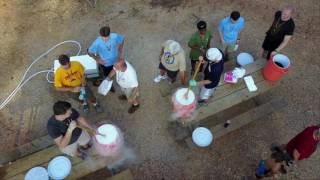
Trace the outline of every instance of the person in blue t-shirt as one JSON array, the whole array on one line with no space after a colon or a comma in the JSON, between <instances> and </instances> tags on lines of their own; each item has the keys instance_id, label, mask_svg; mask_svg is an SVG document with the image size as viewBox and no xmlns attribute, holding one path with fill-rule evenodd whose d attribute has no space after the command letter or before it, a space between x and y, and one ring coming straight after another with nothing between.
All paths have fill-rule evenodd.
<instances>
[{"instance_id":1,"label":"person in blue t-shirt","mask_svg":"<svg viewBox=\"0 0 320 180\"><path fill-rule=\"evenodd\" d=\"M122 51L124 43L124 36L120 34L114 33L110 33L110 27L106 26L105 26L100 29L100 36L96 38L96 39L91 45L88 50L88 55L95 59L103 73L104 77L107 77L111 71L112 71L114 62L121 58L122 56ZM113 87L111 91L113 91L114 93L114 91Z\"/></svg>"},{"instance_id":2,"label":"person in blue t-shirt","mask_svg":"<svg viewBox=\"0 0 320 180\"><path fill-rule=\"evenodd\" d=\"M231 53L237 50L240 40L239 35L241 31L244 27L245 25L245 21L243 17L241 17L239 12L237 11L233 11L230 16L226 17L220 22L219 27L219 31L220 37L225 55L225 61L229 60L229 53L231 56Z\"/></svg>"}]
</instances>

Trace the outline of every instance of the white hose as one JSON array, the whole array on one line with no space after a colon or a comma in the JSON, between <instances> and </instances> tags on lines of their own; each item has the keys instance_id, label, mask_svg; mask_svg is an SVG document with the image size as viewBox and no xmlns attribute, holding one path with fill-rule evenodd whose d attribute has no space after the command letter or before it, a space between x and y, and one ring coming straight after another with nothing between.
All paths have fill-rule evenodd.
<instances>
[{"instance_id":1,"label":"white hose","mask_svg":"<svg viewBox=\"0 0 320 180\"><path fill-rule=\"evenodd\" d=\"M50 80L49 79L49 74L52 73L53 73L53 69L47 70L43 70L35 73L30 76L26 79L25 80L26 76L33 65L39 60L43 57L50 53L53 50L59 46L66 43L70 43L75 44L77 45L79 49L76 55L77 56L79 55L81 51L81 47L80 43L74 40L69 40L56 44L56 45L52 47L44 53L42 54L37 58L29 65L20 81L17 86L10 94L1 104L0 106L0 110L4 108L11 100L22 87L30 80L37 75L43 73L47 73L46 78L49 83L54 83Z\"/></svg>"}]
</instances>

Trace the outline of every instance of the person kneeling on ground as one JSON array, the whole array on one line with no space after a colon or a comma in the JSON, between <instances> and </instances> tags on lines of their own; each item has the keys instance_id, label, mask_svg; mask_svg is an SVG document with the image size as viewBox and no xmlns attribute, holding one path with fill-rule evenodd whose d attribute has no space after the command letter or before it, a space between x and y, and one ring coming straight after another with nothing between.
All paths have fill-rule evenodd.
<instances>
[{"instance_id":1,"label":"person kneeling on ground","mask_svg":"<svg viewBox=\"0 0 320 180\"><path fill-rule=\"evenodd\" d=\"M159 58L160 58L159 69L160 69L160 73L154 80L155 83L159 83L162 80L166 80L169 76L171 84L172 83L174 83L178 74L179 71L180 73L181 82L184 86L186 83L186 72L185 74L186 68L186 64L185 55L184 51L178 42L171 40L167 40L163 45Z\"/></svg>"},{"instance_id":2,"label":"person kneeling on ground","mask_svg":"<svg viewBox=\"0 0 320 180\"><path fill-rule=\"evenodd\" d=\"M94 129L86 122L85 118L81 117L77 111L71 107L71 103L63 101L59 101L54 104L53 108L54 116L50 117L47 123L47 128L49 136L54 139L54 141L61 151L66 154L72 156L77 156L83 159L88 155L84 151L91 147L90 142L91 138L89 134L84 130L80 129L77 125L80 125L87 128Z\"/></svg>"},{"instance_id":3,"label":"person kneeling on ground","mask_svg":"<svg viewBox=\"0 0 320 180\"><path fill-rule=\"evenodd\" d=\"M272 153L270 159L265 160L261 160L258 166L258 168L255 174L258 179L265 177L274 177L275 174L280 171L283 173L286 173L283 162L287 159L286 158L285 154L281 151L280 152L279 150Z\"/></svg>"},{"instance_id":4,"label":"person kneeling on ground","mask_svg":"<svg viewBox=\"0 0 320 180\"><path fill-rule=\"evenodd\" d=\"M54 85L57 91L68 92L72 99L76 99L74 100L79 101L83 106L83 110L85 113L89 113L89 106L87 102L87 98L91 98L90 99L97 112L102 112L102 110L91 90L87 85L85 76L84 71L84 67L79 62L75 61L70 62L70 60L69 56L65 55L60 55L58 59L61 66L56 70L54 77Z\"/></svg>"},{"instance_id":5,"label":"person kneeling on ground","mask_svg":"<svg viewBox=\"0 0 320 180\"><path fill-rule=\"evenodd\" d=\"M108 76L108 80L110 80L115 73L116 75L116 80L124 94L119 96L120 101L121 100L128 100L128 102L132 104L128 111L129 114L133 113L138 109L140 105L139 106L138 95L139 97L138 84L137 75L135 70L131 64L123 59L118 60L120 61L115 62L113 69Z\"/></svg>"},{"instance_id":6,"label":"person kneeling on ground","mask_svg":"<svg viewBox=\"0 0 320 180\"><path fill-rule=\"evenodd\" d=\"M224 62L223 55L222 51L216 48L210 48L207 52L206 57L208 61L207 65L204 71L204 79L198 82L194 80L190 80L189 82L189 86L193 87L198 85L202 86L201 89L200 94L200 98L198 102L200 105L203 104L207 103L209 98L214 94L215 89L219 83L221 74L222 74L224 66ZM201 64L205 62L201 56L199 59ZM202 58L202 60L200 60L200 58Z\"/></svg>"}]
</instances>

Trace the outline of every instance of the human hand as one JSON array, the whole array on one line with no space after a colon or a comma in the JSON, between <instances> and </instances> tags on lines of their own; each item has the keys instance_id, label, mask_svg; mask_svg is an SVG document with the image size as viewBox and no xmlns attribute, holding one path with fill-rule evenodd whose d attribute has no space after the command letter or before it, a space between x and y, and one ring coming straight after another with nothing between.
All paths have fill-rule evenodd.
<instances>
[{"instance_id":1,"label":"human hand","mask_svg":"<svg viewBox=\"0 0 320 180\"><path fill-rule=\"evenodd\" d=\"M67 131L68 131L72 132L77 126L77 125L76 121L73 121L72 119L71 123L70 123Z\"/></svg>"},{"instance_id":2,"label":"human hand","mask_svg":"<svg viewBox=\"0 0 320 180\"><path fill-rule=\"evenodd\" d=\"M81 88L82 87L78 86L71 89L73 90L70 91L75 92L80 92Z\"/></svg>"},{"instance_id":3,"label":"human hand","mask_svg":"<svg viewBox=\"0 0 320 180\"><path fill-rule=\"evenodd\" d=\"M193 80L189 80L189 86L193 87L197 86L198 82L197 84L197 81L196 81L192 79Z\"/></svg>"},{"instance_id":4,"label":"human hand","mask_svg":"<svg viewBox=\"0 0 320 180\"><path fill-rule=\"evenodd\" d=\"M204 63L204 59L203 56L199 56L199 62L203 64Z\"/></svg>"},{"instance_id":5,"label":"human hand","mask_svg":"<svg viewBox=\"0 0 320 180\"><path fill-rule=\"evenodd\" d=\"M270 55L271 57L275 56L278 52L276 51L272 51Z\"/></svg>"}]
</instances>

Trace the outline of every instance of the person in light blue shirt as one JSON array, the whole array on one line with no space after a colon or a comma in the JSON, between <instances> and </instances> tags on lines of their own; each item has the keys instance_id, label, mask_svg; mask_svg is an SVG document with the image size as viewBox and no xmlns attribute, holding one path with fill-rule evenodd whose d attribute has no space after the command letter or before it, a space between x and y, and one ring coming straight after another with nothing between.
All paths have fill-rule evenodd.
<instances>
[{"instance_id":1,"label":"person in light blue shirt","mask_svg":"<svg viewBox=\"0 0 320 180\"><path fill-rule=\"evenodd\" d=\"M229 60L228 59L229 54L237 50L240 40L239 35L241 31L244 27L245 25L245 21L243 17L241 17L239 12L237 11L233 11L230 16L226 17L220 22L219 27L219 31L220 37L224 51L225 51L225 60Z\"/></svg>"},{"instance_id":2,"label":"person in light blue shirt","mask_svg":"<svg viewBox=\"0 0 320 180\"><path fill-rule=\"evenodd\" d=\"M96 39L91 45L88 50L88 54L93 58L94 58L99 65L101 70L102 70L104 77L107 77L112 70L113 69L113 65L121 56L122 58L122 51L124 43L124 36L120 34L114 33L110 33L110 27L106 26L105 26L100 29L100 35ZM97 86L100 83L96 83ZM111 90L114 91L114 89Z\"/></svg>"}]
</instances>

